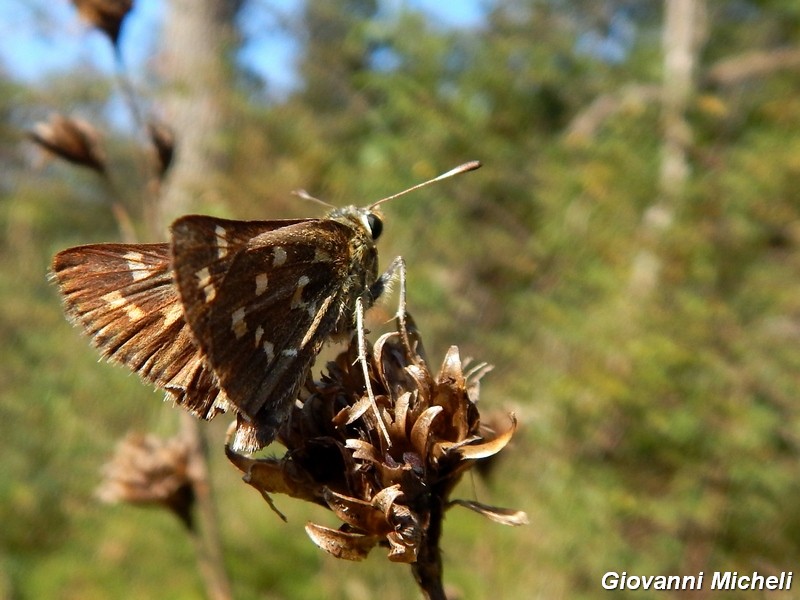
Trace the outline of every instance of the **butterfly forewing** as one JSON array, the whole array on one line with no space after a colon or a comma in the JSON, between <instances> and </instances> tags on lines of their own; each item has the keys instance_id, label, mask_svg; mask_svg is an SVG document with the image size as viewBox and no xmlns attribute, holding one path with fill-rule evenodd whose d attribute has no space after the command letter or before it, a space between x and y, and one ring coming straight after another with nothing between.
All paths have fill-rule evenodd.
<instances>
[{"instance_id":1,"label":"butterfly forewing","mask_svg":"<svg viewBox=\"0 0 800 600\"><path fill-rule=\"evenodd\" d=\"M183 318L183 308L173 278L168 244L97 244L68 249L56 255L52 267L52 273L61 290L67 315L82 326L105 357L126 365L147 380L169 391L174 400L203 418L210 418L225 408L226 402L214 383L214 377L203 360L190 329Z\"/></svg>"},{"instance_id":2,"label":"butterfly forewing","mask_svg":"<svg viewBox=\"0 0 800 600\"><path fill-rule=\"evenodd\" d=\"M345 224L331 220L239 222L190 215L173 224L173 261L184 310L195 337L227 398L250 420L257 422L266 441L287 415L292 402L323 342L334 332L349 327L342 319L352 319L350 295L363 292L365 283L355 283L349 270L352 265L351 241L362 233Z\"/></svg>"}]
</instances>

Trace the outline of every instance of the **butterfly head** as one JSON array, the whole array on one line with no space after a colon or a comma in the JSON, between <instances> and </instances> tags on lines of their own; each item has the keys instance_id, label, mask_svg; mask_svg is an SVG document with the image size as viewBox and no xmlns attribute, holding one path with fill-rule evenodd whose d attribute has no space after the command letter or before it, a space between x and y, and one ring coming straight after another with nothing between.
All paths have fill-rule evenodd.
<instances>
[{"instance_id":1,"label":"butterfly head","mask_svg":"<svg viewBox=\"0 0 800 600\"><path fill-rule=\"evenodd\" d=\"M328 215L329 218L360 228L367 232L369 237L375 242L383 232L383 215L379 210L371 206L362 208L353 206L348 206L332 210Z\"/></svg>"}]
</instances>

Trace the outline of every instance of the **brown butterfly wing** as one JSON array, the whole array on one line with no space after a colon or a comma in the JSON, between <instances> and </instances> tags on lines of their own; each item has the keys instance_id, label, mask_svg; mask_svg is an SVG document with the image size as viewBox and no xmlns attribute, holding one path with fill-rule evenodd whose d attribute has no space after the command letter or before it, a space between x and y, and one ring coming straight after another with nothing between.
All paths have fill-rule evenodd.
<instances>
[{"instance_id":1,"label":"brown butterfly wing","mask_svg":"<svg viewBox=\"0 0 800 600\"><path fill-rule=\"evenodd\" d=\"M178 220L173 226L173 262L187 321L229 401L259 429L259 446L269 442L280 424L286 417L293 401L323 343L339 325L343 315L352 316L347 283L351 263L350 244L353 232L349 226L330 220L243 222L191 215Z\"/></svg>"},{"instance_id":2,"label":"brown butterfly wing","mask_svg":"<svg viewBox=\"0 0 800 600\"><path fill-rule=\"evenodd\" d=\"M176 402L202 418L209 419L227 407L227 402L217 386L213 374L204 361L190 329L184 320L182 304L172 274L168 244L97 244L71 248L56 255L52 265L52 276L59 285L67 316L84 329L104 357L127 366L151 383L166 390Z\"/></svg>"}]
</instances>

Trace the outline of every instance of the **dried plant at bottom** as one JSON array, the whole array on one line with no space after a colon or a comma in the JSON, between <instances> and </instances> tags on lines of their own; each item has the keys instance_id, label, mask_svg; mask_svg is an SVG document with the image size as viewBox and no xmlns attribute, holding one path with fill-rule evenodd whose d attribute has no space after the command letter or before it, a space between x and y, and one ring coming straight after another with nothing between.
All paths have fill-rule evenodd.
<instances>
[{"instance_id":1,"label":"dried plant at bottom","mask_svg":"<svg viewBox=\"0 0 800 600\"><path fill-rule=\"evenodd\" d=\"M390 444L378 430L375 411L366 409L368 403L356 341L327 366L319 381L310 381L278 437L288 450L282 458L252 458L227 451L229 459L243 472L245 481L258 490L274 509L270 494L280 493L322 505L335 513L342 523L338 530L310 522L305 529L315 544L338 558L361 560L377 545L386 547L391 561L409 563L420 586L430 598L443 598L439 544L444 511L452 505L464 506L505 525L527 524L526 514L467 500L450 500L450 495L463 474L480 460L495 455L508 444L517 424L512 414L505 432L487 437L481 426L477 402L480 378L489 368L482 363L470 368L461 361L457 347L451 347L436 375L427 368L416 333L406 344L399 332L382 335L368 354L368 372L380 414L389 433Z\"/></svg>"},{"instance_id":2,"label":"dried plant at bottom","mask_svg":"<svg viewBox=\"0 0 800 600\"><path fill-rule=\"evenodd\" d=\"M152 435L130 433L118 443L115 453L103 470L103 480L97 491L98 498L104 502L159 506L164 507L175 513L190 530L193 526L192 509L195 501L191 463L192 446L189 440L180 435L165 439Z\"/></svg>"}]
</instances>

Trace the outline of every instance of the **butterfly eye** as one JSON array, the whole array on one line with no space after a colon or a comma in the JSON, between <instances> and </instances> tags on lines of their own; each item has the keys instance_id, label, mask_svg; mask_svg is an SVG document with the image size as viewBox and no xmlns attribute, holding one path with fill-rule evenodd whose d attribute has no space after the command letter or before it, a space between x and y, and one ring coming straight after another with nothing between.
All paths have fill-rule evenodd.
<instances>
[{"instance_id":1,"label":"butterfly eye","mask_svg":"<svg viewBox=\"0 0 800 600\"><path fill-rule=\"evenodd\" d=\"M379 217L371 213L367 215L367 221L373 240L377 240L382 232L383 226L382 222Z\"/></svg>"}]
</instances>

